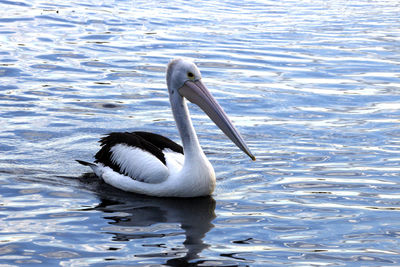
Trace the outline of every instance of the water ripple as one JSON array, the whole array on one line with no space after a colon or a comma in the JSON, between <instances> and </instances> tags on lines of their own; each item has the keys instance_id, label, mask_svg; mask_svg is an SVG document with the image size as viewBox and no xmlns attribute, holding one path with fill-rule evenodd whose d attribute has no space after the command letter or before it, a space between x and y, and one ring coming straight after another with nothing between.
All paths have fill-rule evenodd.
<instances>
[{"instance_id":1,"label":"water ripple","mask_svg":"<svg viewBox=\"0 0 400 267\"><path fill-rule=\"evenodd\" d=\"M164 2L150 1L68 1L60 3L0 0L0 120L1 130L0 159L0 253L3 264L90 265L172 265L234 266L323 265L398 265L400 261L399 238L399 217L400 133L399 129L400 22L398 1L249 1L238 5L237 1ZM212 198L179 201L157 199L122 193L106 186L93 177L85 175L74 159L90 160L98 147L97 140L103 134L113 131L150 130L179 140L169 108L164 72L169 59L180 56L194 59L202 71L204 81L240 130L258 159L252 163L195 107L189 106L203 147L215 168L218 179L217 188Z\"/></svg>"}]
</instances>

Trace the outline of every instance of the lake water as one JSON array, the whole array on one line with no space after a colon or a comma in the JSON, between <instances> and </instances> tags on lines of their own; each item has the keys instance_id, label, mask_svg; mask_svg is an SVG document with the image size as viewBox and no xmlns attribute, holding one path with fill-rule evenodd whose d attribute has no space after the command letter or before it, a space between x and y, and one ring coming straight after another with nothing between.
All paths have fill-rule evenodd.
<instances>
[{"instance_id":1,"label":"lake water","mask_svg":"<svg viewBox=\"0 0 400 267\"><path fill-rule=\"evenodd\" d=\"M156 266L160 265L175 266L400 266L400 5L398 0L316 1L301 0L265 1L77 1L0 0L0 265L5 266ZM74 159L90 161L98 149L98 139L107 132L141 130L161 133L179 141L168 100L165 82L165 66L174 56L193 59L202 70L203 80L240 130L258 160L253 162L235 147L197 107L190 105L193 120L201 143L217 174L217 189L211 197L191 199L162 199L125 193L103 184Z\"/></svg>"}]
</instances>

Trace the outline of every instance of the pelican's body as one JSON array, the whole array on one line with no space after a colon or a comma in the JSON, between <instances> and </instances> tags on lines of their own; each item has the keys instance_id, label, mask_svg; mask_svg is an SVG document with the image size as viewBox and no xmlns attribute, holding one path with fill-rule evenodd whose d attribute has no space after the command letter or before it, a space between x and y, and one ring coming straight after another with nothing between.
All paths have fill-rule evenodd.
<instances>
[{"instance_id":1,"label":"pelican's body","mask_svg":"<svg viewBox=\"0 0 400 267\"><path fill-rule=\"evenodd\" d=\"M254 160L253 156L238 132L229 120L225 113L208 91L201 81L201 74L193 63L177 58L169 63L167 71L167 83L172 110L182 141L183 147L169 139L160 135L146 132L118 133L112 133L101 139L101 150L95 155L96 163L79 162L92 168L95 173L107 183L122 190L154 196L191 197L210 195L214 190L216 182L214 170L201 148L191 121L185 98L201 107L206 113L236 145Z\"/></svg>"}]
</instances>

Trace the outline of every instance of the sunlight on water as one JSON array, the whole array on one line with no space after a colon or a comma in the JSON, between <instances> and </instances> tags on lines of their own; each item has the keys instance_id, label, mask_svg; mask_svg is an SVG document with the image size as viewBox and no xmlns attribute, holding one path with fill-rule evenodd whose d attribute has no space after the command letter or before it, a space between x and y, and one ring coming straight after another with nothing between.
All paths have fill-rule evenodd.
<instances>
[{"instance_id":1,"label":"sunlight on water","mask_svg":"<svg viewBox=\"0 0 400 267\"><path fill-rule=\"evenodd\" d=\"M59 2L0 0L0 138L0 263L12 266L31 265L68 266L107 265L226 266L274 266L292 264L299 266L398 266L400 261L399 239L400 111L400 45L400 6L398 1L307 1L202 1L196 2L124 1L73 1ZM179 140L169 105L164 73L166 65L174 56L193 59L202 71L203 80L241 132L257 158L253 163L231 143L196 106L190 105L191 115L201 143L217 174L217 188L212 197L195 199L158 199L121 192L101 183L96 177L83 173L90 170L77 164L74 159L91 160L98 147L97 141L103 134L113 131L152 131Z\"/></svg>"}]
</instances>

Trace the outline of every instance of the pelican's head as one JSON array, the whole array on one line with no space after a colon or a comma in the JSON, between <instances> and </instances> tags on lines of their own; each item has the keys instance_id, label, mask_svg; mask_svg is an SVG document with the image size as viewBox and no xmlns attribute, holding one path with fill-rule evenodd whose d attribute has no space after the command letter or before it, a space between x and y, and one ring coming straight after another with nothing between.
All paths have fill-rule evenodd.
<instances>
[{"instance_id":1,"label":"pelican's head","mask_svg":"<svg viewBox=\"0 0 400 267\"><path fill-rule=\"evenodd\" d=\"M236 129L214 97L210 93L201 80L201 74L196 65L189 61L181 59L174 59L168 64L167 73L167 83L170 96L177 94L187 99L191 102L199 106L226 135L245 153L253 160L255 160L254 156L250 151L237 129Z\"/></svg>"},{"instance_id":2,"label":"pelican's head","mask_svg":"<svg viewBox=\"0 0 400 267\"><path fill-rule=\"evenodd\" d=\"M201 79L201 74L199 70L196 65L192 62L178 58L173 60L168 64L167 73L167 83L170 94L182 87L187 81L195 81Z\"/></svg>"}]
</instances>

